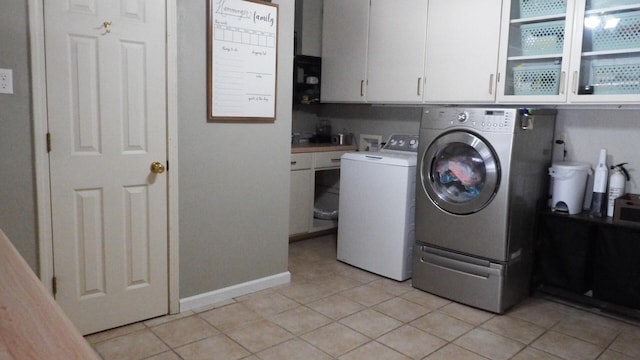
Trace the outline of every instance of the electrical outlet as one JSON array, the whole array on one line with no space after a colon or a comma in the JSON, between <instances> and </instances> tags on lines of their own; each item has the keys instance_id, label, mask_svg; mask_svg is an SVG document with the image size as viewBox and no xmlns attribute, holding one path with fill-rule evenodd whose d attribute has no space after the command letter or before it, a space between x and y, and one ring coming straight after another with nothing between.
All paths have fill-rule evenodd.
<instances>
[{"instance_id":1,"label":"electrical outlet","mask_svg":"<svg viewBox=\"0 0 640 360\"><path fill-rule=\"evenodd\" d=\"M13 86L12 69L0 69L0 94L13 94Z\"/></svg>"}]
</instances>

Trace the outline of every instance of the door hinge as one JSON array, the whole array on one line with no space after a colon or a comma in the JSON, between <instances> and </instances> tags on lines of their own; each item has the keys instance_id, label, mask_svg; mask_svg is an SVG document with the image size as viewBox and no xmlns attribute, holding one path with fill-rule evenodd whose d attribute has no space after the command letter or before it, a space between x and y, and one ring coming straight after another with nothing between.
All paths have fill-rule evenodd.
<instances>
[{"instance_id":1,"label":"door hinge","mask_svg":"<svg viewBox=\"0 0 640 360\"><path fill-rule=\"evenodd\" d=\"M51 281L52 287L52 292L54 296L54 298L57 293L57 278L54 276L53 276Z\"/></svg>"},{"instance_id":2,"label":"door hinge","mask_svg":"<svg viewBox=\"0 0 640 360\"><path fill-rule=\"evenodd\" d=\"M51 151L51 135L52 134L48 133L46 135L46 143L47 153L50 153Z\"/></svg>"}]
</instances>

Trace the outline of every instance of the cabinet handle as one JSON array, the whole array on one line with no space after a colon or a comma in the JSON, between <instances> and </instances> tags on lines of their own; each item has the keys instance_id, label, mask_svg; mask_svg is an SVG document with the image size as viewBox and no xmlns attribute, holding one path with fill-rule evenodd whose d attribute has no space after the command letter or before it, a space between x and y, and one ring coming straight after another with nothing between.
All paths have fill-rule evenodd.
<instances>
[{"instance_id":1,"label":"cabinet handle","mask_svg":"<svg viewBox=\"0 0 640 360\"><path fill-rule=\"evenodd\" d=\"M293 165L297 164L297 161L291 161L290 164Z\"/></svg>"},{"instance_id":2,"label":"cabinet handle","mask_svg":"<svg viewBox=\"0 0 640 360\"><path fill-rule=\"evenodd\" d=\"M331 161L334 162L340 162L341 159L339 158L332 158Z\"/></svg>"},{"instance_id":3,"label":"cabinet handle","mask_svg":"<svg viewBox=\"0 0 640 360\"><path fill-rule=\"evenodd\" d=\"M491 95L493 92L493 82L494 74L490 74L489 85L489 94Z\"/></svg>"},{"instance_id":4,"label":"cabinet handle","mask_svg":"<svg viewBox=\"0 0 640 360\"><path fill-rule=\"evenodd\" d=\"M566 72L564 71L561 72L560 83L560 94L563 95L564 95L566 86L565 82Z\"/></svg>"},{"instance_id":5,"label":"cabinet handle","mask_svg":"<svg viewBox=\"0 0 640 360\"><path fill-rule=\"evenodd\" d=\"M420 96L421 96L421 85L422 79L420 76L417 81L417 95Z\"/></svg>"},{"instance_id":6,"label":"cabinet handle","mask_svg":"<svg viewBox=\"0 0 640 360\"><path fill-rule=\"evenodd\" d=\"M574 71L573 75L572 84L573 93L576 94L577 94L577 79L578 71Z\"/></svg>"},{"instance_id":7,"label":"cabinet handle","mask_svg":"<svg viewBox=\"0 0 640 360\"><path fill-rule=\"evenodd\" d=\"M360 96L363 97L364 95L364 80L361 80L360 87Z\"/></svg>"}]
</instances>

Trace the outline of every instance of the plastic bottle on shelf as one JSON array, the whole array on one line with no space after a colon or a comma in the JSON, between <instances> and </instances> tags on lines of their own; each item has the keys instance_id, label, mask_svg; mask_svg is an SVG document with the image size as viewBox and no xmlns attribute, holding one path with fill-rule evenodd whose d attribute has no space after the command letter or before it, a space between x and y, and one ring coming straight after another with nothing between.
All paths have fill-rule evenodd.
<instances>
[{"instance_id":1,"label":"plastic bottle on shelf","mask_svg":"<svg viewBox=\"0 0 640 360\"><path fill-rule=\"evenodd\" d=\"M614 213L614 209L615 199L624 195L626 182L630 180L629 174L624 167L627 163L621 163L610 167L612 172L609 178L608 192L607 215L608 217L612 217Z\"/></svg>"},{"instance_id":2,"label":"plastic bottle on shelf","mask_svg":"<svg viewBox=\"0 0 640 360\"><path fill-rule=\"evenodd\" d=\"M594 173L594 177L593 192L590 211L590 215L596 217L603 217L606 213L607 188L608 170L606 163L606 157L607 153L606 149L601 149L598 163Z\"/></svg>"}]
</instances>

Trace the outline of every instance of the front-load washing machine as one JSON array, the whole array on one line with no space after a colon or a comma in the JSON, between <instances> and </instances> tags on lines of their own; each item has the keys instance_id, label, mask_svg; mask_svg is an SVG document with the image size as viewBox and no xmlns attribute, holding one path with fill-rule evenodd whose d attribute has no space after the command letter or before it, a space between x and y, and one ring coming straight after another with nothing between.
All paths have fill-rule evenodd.
<instances>
[{"instance_id":1,"label":"front-load washing machine","mask_svg":"<svg viewBox=\"0 0 640 360\"><path fill-rule=\"evenodd\" d=\"M473 108L445 107L424 109L421 123L416 186L416 240L413 264L413 287L462 303L501 314L529 294L534 242L533 236L536 211L546 204L548 178L547 170L551 162L555 117L555 111L508 108Z\"/></svg>"}]
</instances>

